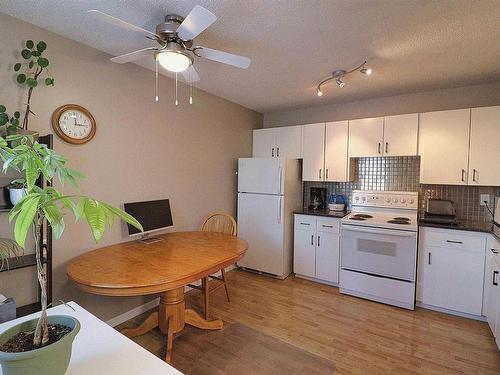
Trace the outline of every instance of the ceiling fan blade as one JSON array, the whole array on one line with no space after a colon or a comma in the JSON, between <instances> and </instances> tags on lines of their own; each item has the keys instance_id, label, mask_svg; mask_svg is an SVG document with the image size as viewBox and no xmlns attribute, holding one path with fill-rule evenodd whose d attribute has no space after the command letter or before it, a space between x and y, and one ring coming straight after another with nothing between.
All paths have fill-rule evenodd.
<instances>
[{"instance_id":1,"label":"ceiling fan blade","mask_svg":"<svg viewBox=\"0 0 500 375\"><path fill-rule=\"evenodd\" d=\"M182 72L182 74L186 82L195 82L200 81L200 78L195 68L191 65L190 67Z\"/></svg>"},{"instance_id":2,"label":"ceiling fan blade","mask_svg":"<svg viewBox=\"0 0 500 375\"><path fill-rule=\"evenodd\" d=\"M187 16L181 24L177 29L177 34L181 39L186 40L191 40L193 39L211 25L217 19L215 15L206 9L198 5L196 5Z\"/></svg>"},{"instance_id":3,"label":"ceiling fan blade","mask_svg":"<svg viewBox=\"0 0 500 375\"><path fill-rule=\"evenodd\" d=\"M110 59L111 61L116 63L123 64L137 60L148 55L150 55L150 51L154 51L159 50L155 47L148 47L150 48L146 48L139 50L135 51L125 54L114 57Z\"/></svg>"},{"instance_id":4,"label":"ceiling fan blade","mask_svg":"<svg viewBox=\"0 0 500 375\"><path fill-rule=\"evenodd\" d=\"M156 39L157 38L161 39L158 35L153 32L149 31L138 26L134 25L115 17L105 13L98 10L88 10L86 13L96 19L98 19L113 25L116 26L133 31L138 32L152 36Z\"/></svg>"},{"instance_id":5,"label":"ceiling fan blade","mask_svg":"<svg viewBox=\"0 0 500 375\"><path fill-rule=\"evenodd\" d=\"M247 57L242 56L229 53L222 51L204 47L200 47L195 49L196 55L211 60L223 63L237 67L245 69L249 67L251 63L251 59Z\"/></svg>"}]
</instances>

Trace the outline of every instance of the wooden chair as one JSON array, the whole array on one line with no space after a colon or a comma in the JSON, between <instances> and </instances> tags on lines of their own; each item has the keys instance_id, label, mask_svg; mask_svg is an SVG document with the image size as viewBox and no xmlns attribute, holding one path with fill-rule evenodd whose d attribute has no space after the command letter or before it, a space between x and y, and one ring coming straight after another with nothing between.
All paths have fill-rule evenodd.
<instances>
[{"instance_id":1,"label":"wooden chair","mask_svg":"<svg viewBox=\"0 0 500 375\"><path fill-rule=\"evenodd\" d=\"M228 234L235 236L237 235L237 225L235 219L229 214L222 212L213 212L205 216L200 227L200 231L216 232ZM221 277L213 275L209 275L201 280L201 286L190 284L189 286L195 289L201 290L204 300L204 307L205 319L209 319L209 294L223 286L224 286L227 299L230 303L230 299L225 274L225 270L221 268ZM216 280L217 284L211 288L209 286L209 280Z\"/></svg>"}]
</instances>

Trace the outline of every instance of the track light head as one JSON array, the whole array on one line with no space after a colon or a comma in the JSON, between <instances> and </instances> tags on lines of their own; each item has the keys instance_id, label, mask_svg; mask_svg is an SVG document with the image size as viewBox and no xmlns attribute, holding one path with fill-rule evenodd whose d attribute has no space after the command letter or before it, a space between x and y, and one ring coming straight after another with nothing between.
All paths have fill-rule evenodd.
<instances>
[{"instance_id":1,"label":"track light head","mask_svg":"<svg viewBox=\"0 0 500 375\"><path fill-rule=\"evenodd\" d=\"M323 95L323 93L319 87L318 87L316 92L318 97L324 96Z\"/></svg>"},{"instance_id":2,"label":"track light head","mask_svg":"<svg viewBox=\"0 0 500 375\"><path fill-rule=\"evenodd\" d=\"M345 84L340 78L335 80L337 81L336 82L340 88L342 88L346 85Z\"/></svg>"},{"instance_id":3,"label":"track light head","mask_svg":"<svg viewBox=\"0 0 500 375\"><path fill-rule=\"evenodd\" d=\"M364 64L363 66L360 70L360 72L366 75L371 75L372 73L372 69L368 67L367 69Z\"/></svg>"}]
</instances>

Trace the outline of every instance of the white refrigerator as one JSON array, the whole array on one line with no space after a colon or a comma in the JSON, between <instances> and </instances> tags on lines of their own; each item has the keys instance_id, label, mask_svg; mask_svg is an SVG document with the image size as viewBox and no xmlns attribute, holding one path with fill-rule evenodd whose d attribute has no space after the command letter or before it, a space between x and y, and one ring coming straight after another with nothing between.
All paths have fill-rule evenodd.
<instances>
[{"instance_id":1,"label":"white refrigerator","mask_svg":"<svg viewBox=\"0 0 500 375\"><path fill-rule=\"evenodd\" d=\"M300 208L302 203L302 193L301 168L299 160L279 158L239 158L238 163L238 208L237 212L238 226L238 236L248 242L249 247L244 257L238 262L238 266L245 269L261 272L281 279L285 278L292 272L293 256L293 211Z\"/></svg>"}]
</instances>

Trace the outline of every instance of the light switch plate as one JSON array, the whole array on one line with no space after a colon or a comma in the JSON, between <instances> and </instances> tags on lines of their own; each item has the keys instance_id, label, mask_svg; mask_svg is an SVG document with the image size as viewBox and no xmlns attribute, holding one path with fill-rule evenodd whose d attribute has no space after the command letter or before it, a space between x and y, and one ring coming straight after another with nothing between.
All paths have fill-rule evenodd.
<instances>
[{"instance_id":1,"label":"light switch plate","mask_svg":"<svg viewBox=\"0 0 500 375\"><path fill-rule=\"evenodd\" d=\"M490 195L488 194L480 194L480 206L484 206L487 205L483 202L487 201L489 204L490 199Z\"/></svg>"}]
</instances>

